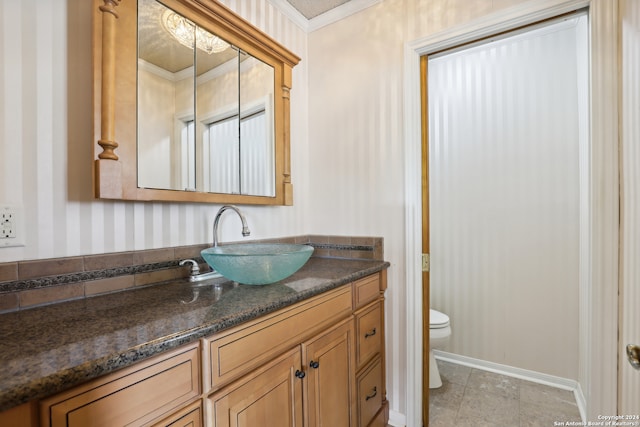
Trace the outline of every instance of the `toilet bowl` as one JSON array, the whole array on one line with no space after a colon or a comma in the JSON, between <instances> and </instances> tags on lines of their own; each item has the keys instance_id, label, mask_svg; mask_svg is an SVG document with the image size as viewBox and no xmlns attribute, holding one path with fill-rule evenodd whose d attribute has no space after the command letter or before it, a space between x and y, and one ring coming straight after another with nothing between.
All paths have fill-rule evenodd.
<instances>
[{"instance_id":1,"label":"toilet bowl","mask_svg":"<svg viewBox=\"0 0 640 427\"><path fill-rule=\"evenodd\" d=\"M429 389L442 387L442 383L435 358L433 353L433 349L442 349L447 345L451 333L451 329L449 321L449 317L445 314L433 309L430 309L429 319L430 323L429 364Z\"/></svg>"}]
</instances>

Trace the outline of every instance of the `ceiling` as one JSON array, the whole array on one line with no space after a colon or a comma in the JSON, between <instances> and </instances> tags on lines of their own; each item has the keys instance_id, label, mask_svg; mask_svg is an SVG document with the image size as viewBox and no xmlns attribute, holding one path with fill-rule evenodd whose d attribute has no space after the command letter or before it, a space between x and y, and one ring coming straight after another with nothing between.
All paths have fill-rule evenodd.
<instances>
[{"instance_id":1,"label":"ceiling","mask_svg":"<svg viewBox=\"0 0 640 427\"><path fill-rule=\"evenodd\" d=\"M351 0L286 0L290 4L307 19L312 19L326 12L350 1Z\"/></svg>"},{"instance_id":2,"label":"ceiling","mask_svg":"<svg viewBox=\"0 0 640 427\"><path fill-rule=\"evenodd\" d=\"M193 51L180 45L160 26L160 19L166 7L155 0L139 0L139 57L148 63L162 68L172 73L188 68L194 64ZM357 3L369 4L364 0L286 0L288 4L300 13L305 19L309 21L346 4L353 5ZM235 52L232 48L214 55L199 54L198 59L198 68L204 72L231 59ZM284 4L285 0L278 0Z\"/></svg>"},{"instance_id":3,"label":"ceiling","mask_svg":"<svg viewBox=\"0 0 640 427\"><path fill-rule=\"evenodd\" d=\"M139 0L139 57L148 63L162 68L172 73L185 69L193 65L194 61L193 51L178 44L160 25L160 18L166 7L155 0ZM352 5L359 2L366 4L365 0L285 0L307 20L311 20L348 3ZM206 71L231 59L235 53L232 48L227 51L213 55L200 54L198 58L199 69Z\"/></svg>"},{"instance_id":4,"label":"ceiling","mask_svg":"<svg viewBox=\"0 0 640 427\"><path fill-rule=\"evenodd\" d=\"M161 16L167 8L155 0L139 0L138 21L138 57L148 63L172 73L176 73L194 65L194 53L197 57L197 67L196 74L199 75L233 59L238 58L242 61L250 56L245 54L239 54L237 49L230 48L216 54L207 54L200 50L193 50L183 46L174 39L161 25Z\"/></svg>"}]
</instances>

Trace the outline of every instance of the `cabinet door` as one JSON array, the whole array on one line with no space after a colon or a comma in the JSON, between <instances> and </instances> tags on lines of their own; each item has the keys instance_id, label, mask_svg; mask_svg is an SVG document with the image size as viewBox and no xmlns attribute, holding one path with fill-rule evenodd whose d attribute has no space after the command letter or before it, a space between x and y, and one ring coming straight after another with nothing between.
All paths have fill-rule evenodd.
<instances>
[{"instance_id":1,"label":"cabinet door","mask_svg":"<svg viewBox=\"0 0 640 427\"><path fill-rule=\"evenodd\" d=\"M259 426L302 427L302 384L301 359L299 347L296 347L265 366L238 380L212 395L209 399L211 411L209 416L213 417L213 425L217 427L254 427Z\"/></svg>"},{"instance_id":2,"label":"cabinet door","mask_svg":"<svg viewBox=\"0 0 640 427\"><path fill-rule=\"evenodd\" d=\"M355 385L353 381L355 369L354 336L354 329L353 318L349 318L335 327L307 342L302 345L303 359L307 374L305 380L305 412L306 426L311 427L329 426L334 427L344 427L355 425Z\"/></svg>"}]
</instances>

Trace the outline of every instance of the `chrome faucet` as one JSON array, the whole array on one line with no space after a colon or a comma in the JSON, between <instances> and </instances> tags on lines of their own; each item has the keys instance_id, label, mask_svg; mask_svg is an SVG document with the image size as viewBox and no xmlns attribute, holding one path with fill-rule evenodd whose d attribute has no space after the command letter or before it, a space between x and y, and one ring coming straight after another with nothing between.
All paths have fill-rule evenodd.
<instances>
[{"instance_id":1,"label":"chrome faucet","mask_svg":"<svg viewBox=\"0 0 640 427\"><path fill-rule=\"evenodd\" d=\"M191 259L184 259L179 262L179 266L182 266L188 263L191 265L190 270L190 278L199 275L200 273L199 265L198 264L195 260Z\"/></svg>"},{"instance_id":2,"label":"chrome faucet","mask_svg":"<svg viewBox=\"0 0 640 427\"><path fill-rule=\"evenodd\" d=\"M184 259L179 262L180 267L190 263L190 267L189 282L197 282L209 279L222 277L221 274L214 270L207 272L201 273L198 263L192 259Z\"/></svg>"},{"instance_id":3,"label":"chrome faucet","mask_svg":"<svg viewBox=\"0 0 640 427\"><path fill-rule=\"evenodd\" d=\"M250 231L247 224L245 217L237 207L233 205L226 205L221 207L216 215L213 226L213 245L214 247L218 246L218 235L217 231L220 218L223 212L230 209L236 212L240 218L242 223L242 235L246 237L250 235Z\"/></svg>"}]
</instances>

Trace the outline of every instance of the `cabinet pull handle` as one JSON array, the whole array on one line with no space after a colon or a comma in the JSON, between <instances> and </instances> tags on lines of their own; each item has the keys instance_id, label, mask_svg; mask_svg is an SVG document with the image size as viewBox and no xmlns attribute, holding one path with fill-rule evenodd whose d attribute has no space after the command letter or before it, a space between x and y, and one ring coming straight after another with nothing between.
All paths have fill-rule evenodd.
<instances>
[{"instance_id":1,"label":"cabinet pull handle","mask_svg":"<svg viewBox=\"0 0 640 427\"><path fill-rule=\"evenodd\" d=\"M320 362L311 360L309 365L311 368L318 369L319 367L319 363Z\"/></svg>"},{"instance_id":2,"label":"cabinet pull handle","mask_svg":"<svg viewBox=\"0 0 640 427\"><path fill-rule=\"evenodd\" d=\"M376 334L376 328L374 328L369 332L365 333L364 337L365 339L371 336L377 335Z\"/></svg>"},{"instance_id":3,"label":"cabinet pull handle","mask_svg":"<svg viewBox=\"0 0 640 427\"><path fill-rule=\"evenodd\" d=\"M298 370L295 371L295 376L300 379L303 379L305 376L306 375L305 372Z\"/></svg>"},{"instance_id":4,"label":"cabinet pull handle","mask_svg":"<svg viewBox=\"0 0 640 427\"><path fill-rule=\"evenodd\" d=\"M367 395L365 399L367 401L373 398L377 395L377 387L374 387L371 394Z\"/></svg>"}]
</instances>

